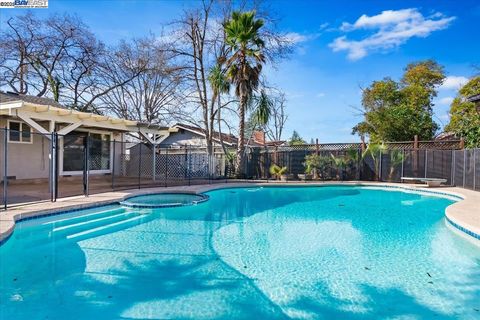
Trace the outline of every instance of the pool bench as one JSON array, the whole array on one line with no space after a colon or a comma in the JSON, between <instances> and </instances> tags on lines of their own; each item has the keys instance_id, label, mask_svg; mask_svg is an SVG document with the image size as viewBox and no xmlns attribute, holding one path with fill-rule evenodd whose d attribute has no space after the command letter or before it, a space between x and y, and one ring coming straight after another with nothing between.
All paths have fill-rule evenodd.
<instances>
[{"instance_id":1,"label":"pool bench","mask_svg":"<svg viewBox=\"0 0 480 320\"><path fill-rule=\"evenodd\" d=\"M426 183L428 187L439 187L442 183L446 183L447 181L447 179L439 178L425 178L407 177L401 177L401 180L404 181L417 181L424 182Z\"/></svg>"}]
</instances>

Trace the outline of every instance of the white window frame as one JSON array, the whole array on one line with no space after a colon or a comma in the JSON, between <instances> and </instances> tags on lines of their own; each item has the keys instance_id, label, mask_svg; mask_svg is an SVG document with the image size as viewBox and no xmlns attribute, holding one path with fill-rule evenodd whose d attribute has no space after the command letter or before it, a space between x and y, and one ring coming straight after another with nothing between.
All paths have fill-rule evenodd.
<instances>
[{"instance_id":1,"label":"white window frame","mask_svg":"<svg viewBox=\"0 0 480 320\"><path fill-rule=\"evenodd\" d=\"M9 138L7 139L8 143L17 144L33 144L33 128L31 127L26 123L22 121L14 120L7 120L7 124L9 131L7 137ZM20 125L19 136L20 141L16 141L10 140L10 134L11 130L10 125L12 123L16 123ZM30 128L30 141L23 141L23 136L22 134L23 130L23 126L26 126Z\"/></svg>"},{"instance_id":2,"label":"white window frame","mask_svg":"<svg viewBox=\"0 0 480 320\"><path fill-rule=\"evenodd\" d=\"M107 174L112 173L113 153L113 133L111 132L102 131L98 130L93 130L77 129L73 131L82 132L87 132L90 136L90 133L106 135L110 136L110 156L109 169L99 170L90 170L89 172L92 174ZM73 176L78 175L83 175L83 171L63 171L64 151L64 141L63 137L59 136L59 144L60 148L59 153L59 160L60 158L59 165L59 175L62 176L69 175Z\"/></svg>"}]
</instances>

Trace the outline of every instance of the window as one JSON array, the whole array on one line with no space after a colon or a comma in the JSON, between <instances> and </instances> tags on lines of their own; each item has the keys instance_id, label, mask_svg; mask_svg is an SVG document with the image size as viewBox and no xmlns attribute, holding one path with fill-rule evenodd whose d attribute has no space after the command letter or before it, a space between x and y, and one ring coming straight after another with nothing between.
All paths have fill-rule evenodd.
<instances>
[{"instance_id":1,"label":"window","mask_svg":"<svg viewBox=\"0 0 480 320\"><path fill-rule=\"evenodd\" d=\"M9 132L8 141L14 143L32 143L32 134L30 126L22 122L14 121L9 121L8 124Z\"/></svg>"}]
</instances>

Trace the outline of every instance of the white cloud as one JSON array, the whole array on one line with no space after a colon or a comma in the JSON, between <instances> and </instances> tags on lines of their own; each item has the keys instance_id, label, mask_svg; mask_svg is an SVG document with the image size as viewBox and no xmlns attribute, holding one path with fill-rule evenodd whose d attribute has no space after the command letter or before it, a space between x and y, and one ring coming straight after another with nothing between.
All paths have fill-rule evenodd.
<instances>
[{"instance_id":1,"label":"white cloud","mask_svg":"<svg viewBox=\"0 0 480 320\"><path fill-rule=\"evenodd\" d=\"M305 35L299 33L293 32L289 32L284 35L284 39L290 42L295 43L299 43L307 41L308 37Z\"/></svg>"},{"instance_id":2,"label":"white cloud","mask_svg":"<svg viewBox=\"0 0 480 320\"><path fill-rule=\"evenodd\" d=\"M459 89L469 81L469 79L465 77L461 76L447 76L445 80L441 86L440 85L440 89L447 90L457 90Z\"/></svg>"},{"instance_id":3,"label":"white cloud","mask_svg":"<svg viewBox=\"0 0 480 320\"><path fill-rule=\"evenodd\" d=\"M317 94L316 97L321 98L325 96L325 93L323 92L321 92Z\"/></svg>"},{"instance_id":4,"label":"white cloud","mask_svg":"<svg viewBox=\"0 0 480 320\"><path fill-rule=\"evenodd\" d=\"M439 103L443 105L450 105L453 101L454 98L452 97L444 97L439 100Z\"/></svg>"},{"instance_id":5,"label":"white cloud","mask_svg":"<svg viewBox=\"0 0 480 320\"><path fill-rule=\"evenodd\" d=\"M375 30L377 31L361 40L349 40L346 35L336 38L329 46L334 52L343 51L348 51L347 57L351 60L357 60L365 57L368 53L383 50L393 49L407 42L410 38L417 37L425 38L435 31L444 29L448 27L455 17L447 17L438 12L426 17L421 14L418 9L412 8L413 9L393 10L388 10L374 16L362 15L356 22L352 24L344 22L341 27L342 31L363 30Z\"/></svg>"},{"instance_id":6,"label":"white cloud","mask_svg":"<svg viewBox=\"0 0 480 320\"><path fill-rule=\"evenodd\" d=\"M284 34L284 36L283 36L285 40L295 44L301 43L309 41L316 39L319 35L320 34L303 34L295 32L291 32Z\"/></svg>"}]
</instances>

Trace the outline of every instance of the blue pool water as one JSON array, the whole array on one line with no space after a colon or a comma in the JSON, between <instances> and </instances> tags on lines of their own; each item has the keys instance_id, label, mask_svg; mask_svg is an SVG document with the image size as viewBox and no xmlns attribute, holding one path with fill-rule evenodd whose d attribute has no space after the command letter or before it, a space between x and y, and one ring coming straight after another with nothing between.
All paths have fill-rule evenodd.
<instances>
[{"instance_id":1,"label":"blue pool water","mask_svg":"<svg viewBox=\"0 0 480 320\"><path fill-rule=\"evenodd\" d=\"M453 200L404 192L378 190L362 187L333 186L328 187L236 188L209 192L210 200L197 205L172 208L150 209L130 209L115 205L19 223L12 237L0 247L0 319L279 319L296 318L319 319L480 319L480 248L455 234L445 226L444 210Z\"/></svg>"},{"instance_id":2,"label":"blue pool water","mask_svg":"<svg viewBox=\"0 0 480 320\"><path fill-rule=\"evenodd\" d=\"M136 207L151 208L171 206L188 205L196 204L205 201L209 199L204 195L197 194L177 193L162 193L160 194L156 194L137 196L129 198L121 202L122 206L132 207Z\"/></svg>"}]
</instances>

